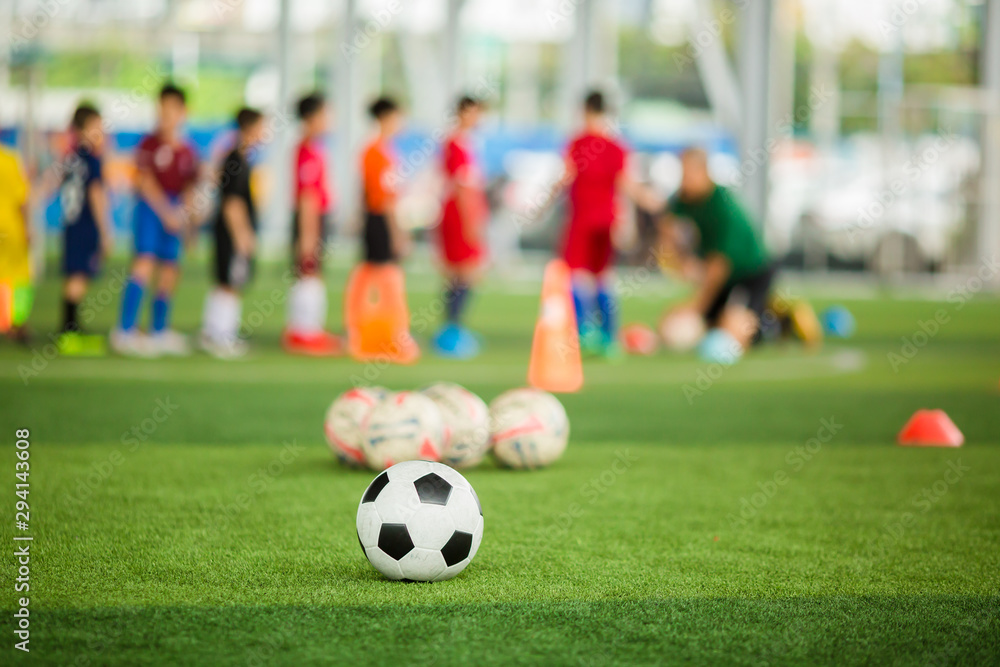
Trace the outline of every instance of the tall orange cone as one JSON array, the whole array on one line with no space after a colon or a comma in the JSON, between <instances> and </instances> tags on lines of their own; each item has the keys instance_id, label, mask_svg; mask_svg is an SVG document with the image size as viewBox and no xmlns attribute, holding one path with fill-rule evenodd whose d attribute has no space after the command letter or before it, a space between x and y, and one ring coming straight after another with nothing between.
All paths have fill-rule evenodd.
<instances>
[{"instance_id":1,"label":"tall orange cone","mask_svg":"<svg viewBox=\"0 0 1000 667\"><path fill-rule=\"evenodd\" d=\"M898 444L902 446L919 446L958 447L964 443L964 436L954 423L943 410L918 410L908 421L898 435Z\"/></svg>"},{"instance_id":2,"label":"tall orange cone","mask_svg":"<svg viewBox=\"0 0 1000 667\"><path fill-rule=\"evenodd\" d=\"M551 392L564 393L576 392L583 387L583 370L575 314L572 299L570 269L564 261L556 259L549 262L544 273L539 317L535 328L527 380L531 386Z\"/></svg>"},{"instance_id":3,"label":"tall orange cone","mask_svg":"<svg viewBox=\"0 0 1000 667\"><path fill-rule=\"evenodd\" d=\"M0 334L7 333L11 328L13 324L14 304L14 292L10 283L0 282Z\"/></svg>"},{"instance_id":4,"label":"tall orange cone","mask_svg":"<svg viewBox=\"0 0 1000 667\"><path fill-rule=\"evenodd\" d=\"M348 352L357 360L379 360L405 364L416 362L419 356L419 348L409 332L409 313L405 295L405 282L402 268L393 264L378 265L363 263L353 271L348 282L345 303L345 322L348 340Z\"/></svg>"}]
</instances>

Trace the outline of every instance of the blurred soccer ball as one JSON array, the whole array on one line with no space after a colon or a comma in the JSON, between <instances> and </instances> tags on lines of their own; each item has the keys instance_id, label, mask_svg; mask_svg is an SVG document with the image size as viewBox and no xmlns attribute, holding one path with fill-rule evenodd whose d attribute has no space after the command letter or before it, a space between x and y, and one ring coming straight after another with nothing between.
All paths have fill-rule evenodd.
<instances>
[{"instance_id":1,"label":"blurred soccer ball","mask_svg":"<svg viewBox=\"0 0 1000 667\"><path fill-rule=\"evenodd\" d=\"M698 313L685 309L666 313L660 321L659 332L667 348L679 352L685 352L694 349L705 334L706 328L703 319Z\"/></svg>"},{"instance_id":2,"label":"blurred soccer ball","mask_svg":"<svg viewBox=\"0 0 1000 667\"><path fill-rule=\"evenodd\" d=\"M400 462L417 460L436 461L440 459L444 436L443 418L437 404L430 398L418 392L403 391L396 393L389 393L380 400L362 424L362 451L367 464L375 470L383 470Z\"/></svg>"},{"instance_id":3,"label":"blurred soccer ball","mask_svg":"<svg viewBox=\"0 0 1000 667\"><path fill-rule=\"evenodd\" d=\"M422 390L422 393L429 397L438 405L444 421L445 435L442 451L441 462L457 468L468 468L479 464L489 449L490 443L488 408L484 401L476 395L458 384L450 383L437 383Z\"/></svg>"},{"instance_id":4,"label":"blurred soccer ball","mask_svg":"<svg viewBox=\"0 0 1000 667\"><path fill-rule=\"evenodd\" d=\"M655 331L647 325L639 323L633 323L623 327L621 331L621 340L623 349L629 354L647 356L654 354L656 352L659 342Z\"/></svg>"},{"instance_id":5,"label":"blurred soccer ball","mask_svg":"<svg viewBox=\"0 0 1000 667\"><path fill-rule=\"evenodd\" d=\"M563 406L552 394L532 388L523 388L508 391L496 398L490 405L491 438L495 457L502 465L513 468L535 468L549 465L561 456L567 445L569 434L569 421Z\"/></svg>"},{"instance_id":6,"label":"blurred soccer ball","mask_svg":"<svg viewBox=\"0 0 1000 667\"><path fill-rule=\"evenodd\" d=\"M450 579L464 570L476 555L483 536L484 522L478 497L466 479L458 472L440 463L412 461L398 464L381 473L367 488L359 505L356 526L361 546L370 563L387 578L395 580L438 581Z\"/></svg>"},{"instance_id":7,"label":"blurred soccer ball","mask_svg":"<svg viewBox=\"0 0 1000 667\"><path fill-rule=\"evenodd\" d=\"M327 441L339 461L350 466L360 467L366 465L362 447L362 436L361 425L377 404L388 392L383 387L359 387L344 392L334 400L325 415L324 428Z\"/></svg>"}]
</instances>

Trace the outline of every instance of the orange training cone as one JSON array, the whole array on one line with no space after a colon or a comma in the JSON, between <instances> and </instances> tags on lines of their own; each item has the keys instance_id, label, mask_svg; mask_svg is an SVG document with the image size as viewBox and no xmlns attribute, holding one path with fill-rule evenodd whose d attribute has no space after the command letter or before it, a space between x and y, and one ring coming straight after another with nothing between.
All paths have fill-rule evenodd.
<instances>
[{"instance_id":1,"label":"orange training cone","mask_svg":"<svg viewBox=\"0 0 1000 667\"><path fill-rule=\"evenodd\" d=\"M14 301L14 293L11 284L4 282L0 282L0 334L8 332L13 325Z\"/></svg>"},{"instance_id":2,"label":"orange training cone","mask_svg":"<svg viewBox=\"0 0 1000 667\"><path fill-rule=\"evenodd\" d=\"M583 386L583 373L578 334L571 292L571 279L569 266L563 260L551 260L545 268L542 290L540 313L535 329L528 374L528 381L531 386L551 392L565 393L578 391Z\"/></svg>"},{"instance_id":3,"label":"orange training cone","mask_svg":"<svg viewBox=\"0 0 1000 667\"><path fill-rule=\"evenodd\" d=\"M957 447L962 445L964 441L964 436L954 423L943 410L918 410L908 421L898 435L898 444L902 446L920 446Z\"/></svg>"},{"instance_id":4,"label":"orange training cone","mask_svg":"<svg viewBox=\"0 0 1000 667\"><path fill-rule=\"evenodd\" d=\"M419 348L409 332L409 314L405 296L405 282L402 268L393 264L378 265L363 263L353 271L348 282L345 303L345 320L348 342L348 352L357 360L381 360L404 364L415 362L419 356Z\"/></svg>"}]
</instances>

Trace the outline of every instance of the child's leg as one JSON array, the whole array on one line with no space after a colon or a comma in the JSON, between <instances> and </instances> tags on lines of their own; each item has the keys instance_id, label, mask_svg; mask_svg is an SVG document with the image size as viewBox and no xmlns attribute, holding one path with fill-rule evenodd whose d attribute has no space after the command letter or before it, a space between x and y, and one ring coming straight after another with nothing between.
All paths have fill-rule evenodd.
<instances>
[{"instance_id":1,"label":"child's leg","mask_svg":"<svg viewBox=\"0 0 1000 667\"><path fill-rule=\"evenodd\" d=\"M155 297L151 305L152 310L151 329L152 333L159 333L168 329L171 302L179 277L179 270L175 263L160 263Z\"/></svg>"},{"instance_id":2,"label":"child's leg","mask_svg":"<svg viewBox=\"0 0 1000 667\"><path fill-rule=\"evenodd\" d=\"M474 284L476 271L473 267L463 266L450 269L445 278L446 282L444 298L445 298L447 322L456 325L460 324L464 312L467 306L469 297Z\"/></svg>"},{"instance_id":3,"label":"child's leg","mask_svg":"<svg viewBox=\"0 0 1000 667\"><path fill-rule=\"evenodd\" d=\"M127 332L133 331L136 324L145 286L149 284L154 269L154 260L152 256L147 254L140 254L134 259L131 269L129 278L124 290L120 323L120 330Z\"/></svg>"},{"instance_id":4,"label":"child's leg","mask_svg":"<svg viewBox=\"0 0 1000 667\"><path fill-rule=\"evenodd\" d=\"M584 270L577 269L572 272L572 295L578 330L581 336L594 328L594 300L595 296L594 275Z\"/></svg>"},{"instance_id":5,"label":"child's leg","mask_svg":"<svg viewBox=\"0 0 1000 667\"><path fill-rule=\"evenodd\" d=\"M597 277L596 301L601 321L601 327L602 339L605 344L613 342L617 339L617 302L614 294L613 275L611 271L606 271Z\"/></svg>"},{"instance_id":6,"label":"child's leg","mask_svg":"<svg viewBox=\"0 0 1000 667\"><path fill-rule=\"evenodd\" d=\"M64 315L61 333L80 332L80 326L78 318L78 306L85 296L88 285L88 277L84 274L76 273L66 277L63 293Z\"/></svg>"}]
</instances>

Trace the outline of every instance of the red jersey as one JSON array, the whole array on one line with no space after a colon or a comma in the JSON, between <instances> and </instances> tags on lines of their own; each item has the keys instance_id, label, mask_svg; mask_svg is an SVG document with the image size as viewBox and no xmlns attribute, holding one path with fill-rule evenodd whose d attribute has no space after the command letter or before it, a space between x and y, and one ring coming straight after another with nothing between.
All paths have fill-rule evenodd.
<instances>
[{"instance_id":1,"label":"red jersey","mask_svg":"<svg viewBox=\"0 0 1000 667\"><path fill-rule=\"evenodd\" d=\"M576 175L569 189L569 207L571 224L610 228L616 218L616 185L619 174L623 171L626 157L626 149L613 138L595 134L584 133L573 139L566 154L575 166Z\"/></svg>"},{"instance_id":2,"label":"red jersey","mask_svg":"<svg viewBox=\"0 0 1000 667\"><path fill-rule=\"evenodd\" d=\"M138 145L136 159L138 169L152 171L158 183L167 195L174 197L181 195L184 190L195 183L198 177L198 158L193 148L183 141L173 145L165 141L156 133L145 136Z\"/></svg>"},{"instance_id":3,"label":"red jersey","mask_svg":"<svg viewBox=\"0 0 1000 667\"><path fill-rule=\"evenodd\" d=\"M440 228L440 238L445 261L451 264L458 264L473 260L479 260L483 254L481 243L481 226L486 222L488 215L488 203L485 192L485 179L467 143L467 137L457 134L449 138L442 148L442 163L445 180L445 197ZM460 210L457 201L457 190L459 186L471 189L471 210ZM461 219L463 213L471 216L471 220ZM469 227L477 229L469 235Z\"/></svg>"},{"instance_id":4,"label":"red jersey","mask_svg":"<svg viewBox=\"0 0 1000 667\"><path fill-rule=\"evenodd\" d=\"M304 192L314 192L319 199L320 213L324 214L330 212L333 202L329 184L325 158L321 145L318 141L304 140L299 144L296 154L295 163L296 167L295 190L295 206L297 210L299 200Z\"/></svg>"}]
</instances>

